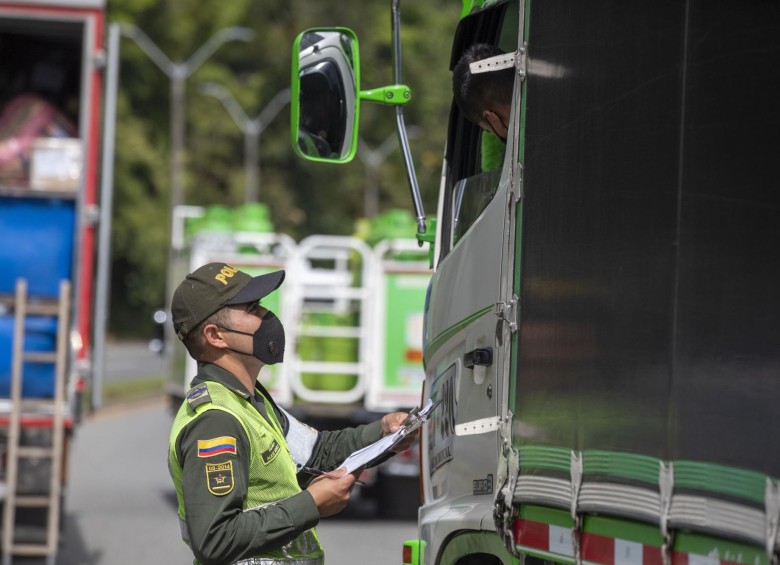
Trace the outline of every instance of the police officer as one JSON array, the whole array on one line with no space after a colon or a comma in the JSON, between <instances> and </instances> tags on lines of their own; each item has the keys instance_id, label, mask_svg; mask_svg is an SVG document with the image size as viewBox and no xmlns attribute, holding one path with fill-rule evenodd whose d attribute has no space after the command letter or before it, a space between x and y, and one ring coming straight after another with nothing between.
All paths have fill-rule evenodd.
<instances>
[{"instance_id":1,"label":"police officer","mask_svg":"<svg viewBox=\"0 0 780 565\"><path fill-rule=\"evenodd\" d=\"M319 432L298 421L275 404L268 392L256 379L261 368L284 360L285 331L277 317L258 302L283 284L284 270L254 277L223 263L210 263L190 273L174 292L171 306L174 329L192 357L198 362L198 372L174 421L169 439L169 468L177 493L179 517L183 539L190 546L198 563L286 564L317 565L323 563L323 552L314 529L320 518L340 512L347 504L357 473L345 475L343 468L312 478L307 469L332 470L350 454L398 429L407 414L394 412L371 424L330 432ZM413 436L395 449L402 452L414 441Z\"/></svg>"}]
</instances>

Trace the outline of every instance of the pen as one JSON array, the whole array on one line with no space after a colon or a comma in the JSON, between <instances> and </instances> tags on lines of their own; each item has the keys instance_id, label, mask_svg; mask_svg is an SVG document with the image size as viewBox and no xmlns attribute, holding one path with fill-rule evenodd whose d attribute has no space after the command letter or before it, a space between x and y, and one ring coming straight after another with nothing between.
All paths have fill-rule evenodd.
<instances>
[{"instance_id":1,"label":"pen","mask_svg":"<svg viewBox=\"0 0 780 565\"><path fill-rule=\"evenodd\" d=\"M314 468L304 466L299 470L302 472L313 475L318 476L329 476L329 472ZM366 484L359 480L355 480L355 484L359 486L366 486ZM336 478L335 476L330 478Z\"/></svg>"}]
</instances>

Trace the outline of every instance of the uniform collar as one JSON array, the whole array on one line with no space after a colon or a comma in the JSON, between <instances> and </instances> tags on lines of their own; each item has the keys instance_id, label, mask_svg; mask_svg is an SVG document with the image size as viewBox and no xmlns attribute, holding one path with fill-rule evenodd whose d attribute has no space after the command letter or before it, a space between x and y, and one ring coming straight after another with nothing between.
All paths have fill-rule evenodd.
<instances>
[{"instance_id":1,"label":"uniform collar","mask_svg":"<svg viewBox=\"0 0 780 565\"><path fill-rule=\"evenodd\" d=\"M218 366L208 363L202 362L198 362L198 373L193 379L190 384L190 388L206 382L215 382L224 386L251 403L257 406L258 404L253 402L254 398L250 396L243 385L238 378L228 371ZM288 430L289 424L287 418L266 389L260 382L255 382L255 392L259 392L262 396L268 400L275 414L277 419L281 424L284 436ZM268 416L265 412L265 408L261 408L261 412L267 420ZM262 399L258 405L263 405Z\"/></svg>"},{"instance_id":2,"label":"uniform collar","mask_svg":"<svg viewBox=\"0 0 780 565\"><path fill-rule=\"evenodd\" d=\"M209 381L220 384L244 398L250 400L250 395L238 378L228 371L216 365L202 362L198 362L198 372L190 384L190 388Z\"/></svg>"}]
</instances>

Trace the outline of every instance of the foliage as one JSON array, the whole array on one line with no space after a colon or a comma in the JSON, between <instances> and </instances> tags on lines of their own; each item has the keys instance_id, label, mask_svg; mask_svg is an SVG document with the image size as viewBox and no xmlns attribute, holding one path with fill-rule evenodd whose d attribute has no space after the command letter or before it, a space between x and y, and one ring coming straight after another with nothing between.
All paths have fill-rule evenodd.
<instances>
[{"instance_id":1,"label":"foliage","mask_svg":"<svg viewBox=\"0 0 780 565\"><path fill-rule=\"evenodd\" d=\"M360 37L362 88L372 88L392 83L390 2L289 0L211 2L199 0L109 0L109 21L137 25L173 62L185 61L217 31L235 24L253 29L256 37L250 43L232 42L223 45L187 79L186 111L185 204L238 206L245 200L244 136L218 100L200 93L202 83L215 82L229 89L249 117L254 119L278 91L290 87L291 46L296 35L305 28L340 25L353 28ZM151 312L165 304L170 218L170 80L131 39L124 38L121 47L114 210L111 332L143 338L151 329ZM307 162L294 156L289 140L289 108L282 110L260 136L260 200L270 207L275 228L298 239L314 233L350 234L363 213L365 170L359 158L346 165L326 165ZM418 126L420 133L411 143L427 214L433 216L450 101L449 49L461 6L455 0L402 3L403 81L412 88L413 100L406 108L406 123ZM380 168L380 209L412 207L400 152L395 150ZM378 147L395 129L395 112L390 108L363 104L361 108L361 136L370 147Z\"/></svg>"}]
</instances>

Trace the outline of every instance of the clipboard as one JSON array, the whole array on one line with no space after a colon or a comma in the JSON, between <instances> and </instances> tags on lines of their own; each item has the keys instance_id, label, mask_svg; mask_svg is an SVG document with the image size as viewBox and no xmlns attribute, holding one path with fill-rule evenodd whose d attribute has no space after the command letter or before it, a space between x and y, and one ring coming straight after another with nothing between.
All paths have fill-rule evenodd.
<instances>
[{"instance_id":1,"label":"clipboard","mask_svg":"<svg viewBox=\"0 0 780 565\"><path fill-rule=\"evenodd\" d=\"M345 467L347 473L351 473L362 467L370 465L386 455L409 435L417 431L430 416L435 409L441 404L441 400L434 401L429 400L425 407L412 409L407 417L397 431L382 438L376 442L354 452L349 456L337 468Z\"/></svg>"}]
</instances>

